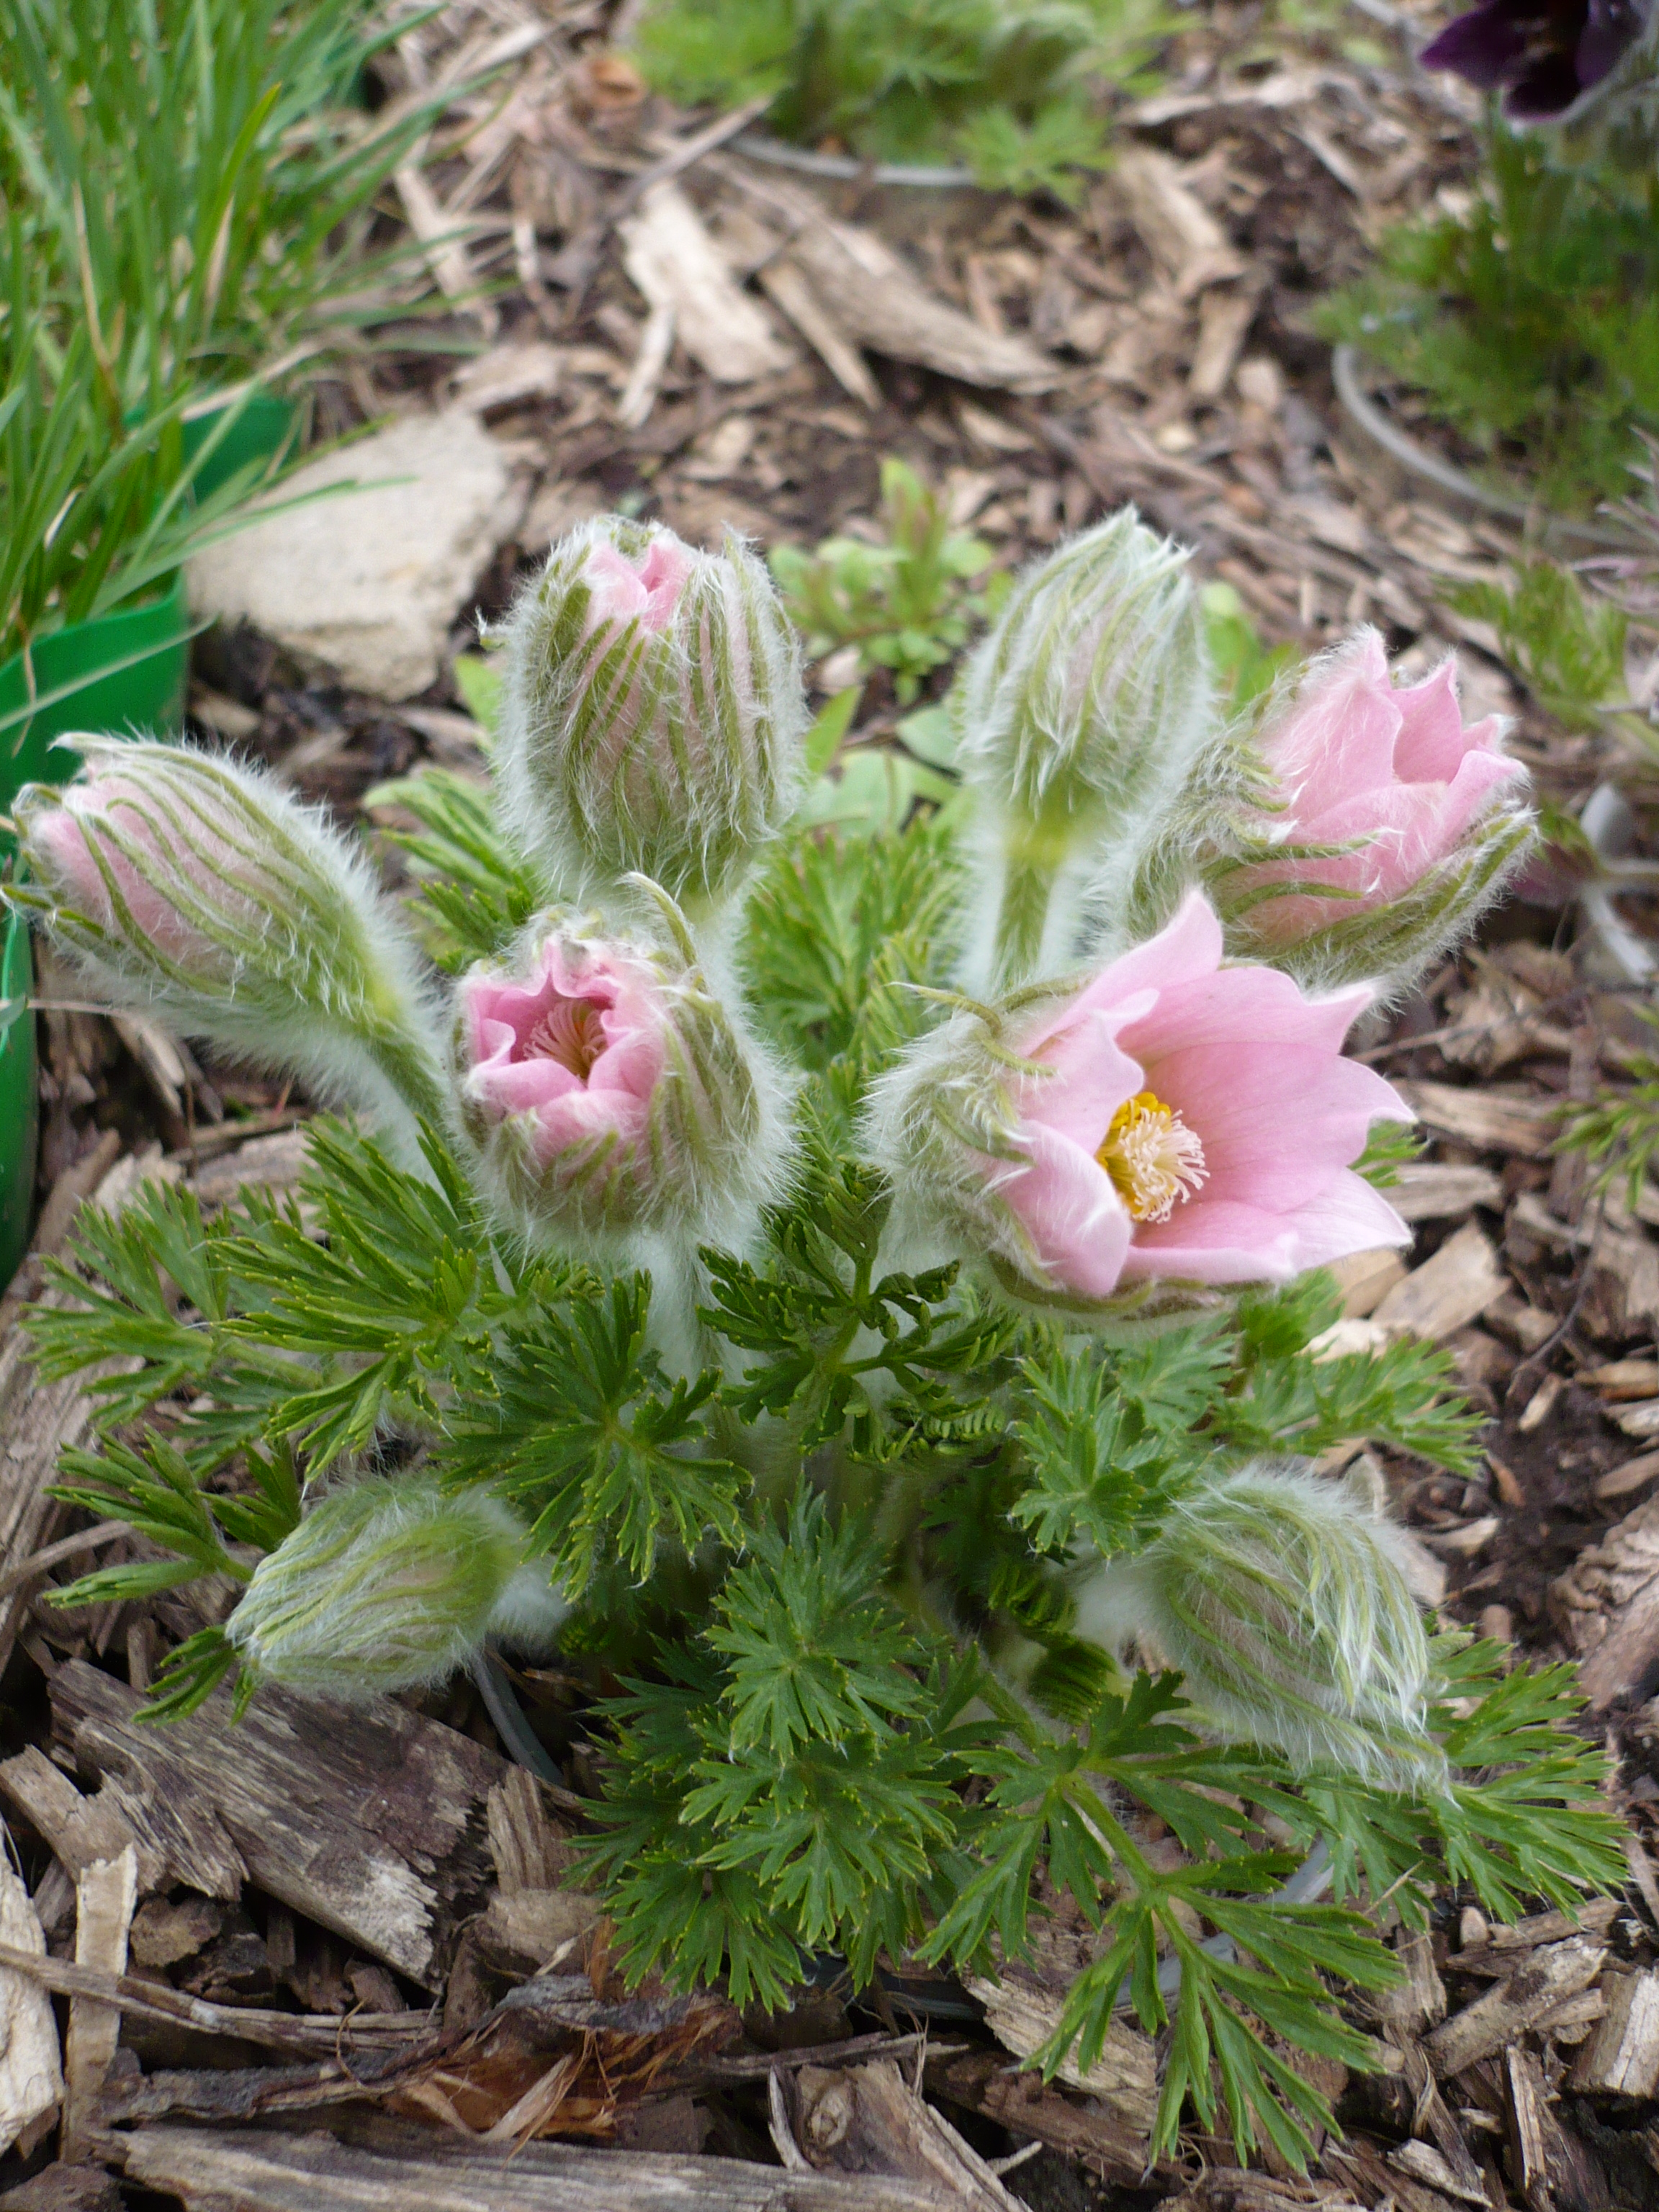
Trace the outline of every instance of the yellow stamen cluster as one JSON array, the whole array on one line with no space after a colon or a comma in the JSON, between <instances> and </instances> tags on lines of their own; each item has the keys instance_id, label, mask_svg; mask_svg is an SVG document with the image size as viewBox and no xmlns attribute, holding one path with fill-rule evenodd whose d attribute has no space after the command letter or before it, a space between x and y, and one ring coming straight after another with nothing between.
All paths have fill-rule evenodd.
<instances>
[{"instance_id":1,"label":"yellow stamen cluster","mask_svg":"<svg viewBox=\"0 0 1659 2212\"><path fill-rule=\"evenodd\" d=\"M1095 1156L1111 1180L1134 1221L1160 1224L1169 1218L1177 1200L1190 1198L1207 1178L1203 1146L1198 1135L1186 1127L1179 1113L1148 1090L1135 1095L1118 1109Z\"/></svg>"}]
</instances>

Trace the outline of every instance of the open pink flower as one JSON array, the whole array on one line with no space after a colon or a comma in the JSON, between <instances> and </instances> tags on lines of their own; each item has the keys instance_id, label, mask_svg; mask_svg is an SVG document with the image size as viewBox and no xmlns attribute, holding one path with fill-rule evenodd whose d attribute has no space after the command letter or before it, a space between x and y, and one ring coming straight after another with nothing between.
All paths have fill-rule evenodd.
<instances>
[{"instance_id":1,"label":"open pink flower","mask_svg":"<svg viewBox=\"0 0 1659 2212\"><path fill-rule=\"evenodd\" d=\"M1042 1277L1060 1291L1103 1298L1122 1282L1154 1275L1213 1283L1284 1279L1355 1251L1405 1241L1410 1232L1382 1197L1352 1170L1374 1120L1413 1118L1389 1084L1340 1053L1344 1036L1370 994L1363 985L1315 1000L1280 972L1255 964L1223 968L1221 926L1202 895L1194 892L1159 936L1111 963L1056 1018L1049 1015L1018 1048L1046 1070L1018 1085L1015 1142L1029 1164L987 1164Z\"/></svg>"},{"instance_id":2,"label":"open pink flower","mask_svg":"<svg viewBox=\"0 0 1659 2212\"><path fill-rule=\"evenodd\" d=\"M1382 640L1369 627L1316 669L1287 714L1262 742L1282 809L1263 827L1275 842L1355 848L1327 859L1270 860L1250 865L1232 877L1230 889L1303 881L1331 885L1346 896L1333 897L1289 891L1250 908L1253 933L1269 945L1290 945L1320 927L1399 897L1459 847L1501 790L1516 795L1526 770L1498 750L1502 724L1495 716L1466 726L1458 702L1455 663L1450 657L1422 683L1401 688L1391 684Z\"/></svg>"},{"instance_id":3,"label":"open pink flower","mask_svg":"<svg viewBox=\"0 0 1659 2212\"><path fill-rule=\"evenodd\" d=\"M474 1115L486 1126L519 1118L532 1158L544 1167L575 1149L586 1156L609 1140L630 1155L646 1132L653 1093L664 1073L666 1058L665 1018L659 986L646 963L629 955L550 940L543 946L526 981L509 981L487 972L469 975L461 986L465 1099Z\"/></svg>"}]
</instances>

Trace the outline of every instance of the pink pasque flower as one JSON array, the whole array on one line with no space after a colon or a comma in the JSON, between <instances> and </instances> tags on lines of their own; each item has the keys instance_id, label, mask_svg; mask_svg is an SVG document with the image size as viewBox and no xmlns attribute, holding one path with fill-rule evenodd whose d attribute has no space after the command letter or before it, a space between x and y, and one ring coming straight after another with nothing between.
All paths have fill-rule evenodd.
<instances>
[{"instance_id":1,"label":"pink pasque flower","mask_svg":"<svg viewBox=\"0 0 1659 2212\"><path fill-rule=\"evenodd\" d=\"M182 907L239 905L236 887L238 855L204 819L191 822L187 836L170 817L166 799L143 781L97 762L85 776L63 792L58 803L34 815L29 824L29 854L34 873L51 884L58 901L74 906L104 931L126 931L147 940L165 957L175 961L204 951L201 932Z\"/></svg>"},{"instance_id":2,"label":"pink pasque flower","mask_svg":"<svg viewBox=\"0 0 1659 2212\"><path fill-rule=\"evenodd\" d=\"M588 635L608 623L623 624L637 617L647 629L660 634L668 628L681 593L692 571L693 557L689 550L671 536L654 536L637 565L611 544L597 541L589 553L584 575L592 592L588 618Z\"/></svg>"},{"instance_id":3,"label":"pink pasque flower","mask_svg":"<svg viewBox=\"0 0 1659 2212\"><path fill-rule=\"evenodd\" d=\"M1216 1283L1285 1279L1356 1251L1407 1241L1410 1232L1386 1200L1352 1170L1374 1120L1413 1118L1389 1085L1340 1054L1343 1037L1370 995L1364 985L1310 999L1285 975L1260 965L1222 966L1222 928L1201 892L1193 892L1160 935L1111 963L1056 1018L1049 1015L1018 1049L1044 1070L1017 1085L1015 1144L1029 1164L994 1164L998 1194L1012 1213L1043 1279L1060 1291L1099 1299L1126 1282L1152 1276Z\"/></svg>"},{"instance_id":4,"label":"pink pasque flower","mask_svg":"<svg viewBox=\"0 0 1659 2212\"><path fill-rule=\"evenodd\" d=\"M1328 859L1254 862L1231 877L1229 890L1300 881L1334 886L1341 897L1290 891L1250 907L1251 933L1272 945L1291 944L1316 929L1397 898L1457 848L1501 790L1517 793L1526 769L1498 750L1503 724L1494 716L1466 726L1458 702L1455 661L1451 657L1415 686L1392 685L1382 638L1368 627L1316 668L1290 710L1261 744L1283 808L1264 826L1273 842L1354 848Z\"/></svg>"},{"instance_id":5,"label":"pink pasque flower","mask_svg":"<svg viewBox=\"0 0 1659 2212\"><path fill-rule=\"evenodd\" d=\"M630 1158L647 1130L653 1098L666 1063L666 1016L658 981L645 962L625 953L552 939L544 945L527 981L507 980L487 972L467 976L460 987L464 1047L468 1064L462 1085L468 1106L484 1125L519 1121L533 1158L544 1168L573 1152L586 1156L608 1142Z\"/></svg>"}]
</instances>

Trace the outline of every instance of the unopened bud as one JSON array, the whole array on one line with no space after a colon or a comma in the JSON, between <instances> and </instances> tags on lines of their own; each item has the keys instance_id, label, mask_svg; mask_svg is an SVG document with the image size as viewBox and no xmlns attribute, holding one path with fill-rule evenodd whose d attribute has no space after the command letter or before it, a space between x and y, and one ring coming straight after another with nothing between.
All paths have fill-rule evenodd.
<instances>
[{"instance_id":1,"label":"unopened bud","mask_svg":"<svg viewBox=\"0 0 1659 2212\"><path fill-rule=\"evenodd\" d=\"M1036 562L1016 584L995 626L970 659L953 703L963 772L981 795L982 828L998 876L994 945L981 950L974 982L1013 982L1067 965L1081 949L1074 939L1085 900L1095 931L1111 930L1114 899L1124 905L1201 750L1218 732L1219 720L1200 611L1187 571L1188 552L1146 529L1130 507Z\"/></svg>"},{"instance_id":2,"label":"unopened bud","mask_svg":"<svg viewBox=\"0 0 1659 2212\"><path fill-rule=\"evenodd\" d=\"M524 1563L525 1528L504 1501L481 1489L446 1494L427 1482L374 1479L332 1491L317 1503L277 1549L261 1560L226 1631L254 1680L349 1698L441 1681L469 1661L489 1633L544 1647L567 1609L543 1566Z\"/></svg>"},{"instance_id":3,"label":"unopened bud","mask_svg":"<svg viewBox=\"0 0 1659 2212\"><path fill-rule=\"evenodd\" d=\"M11 887L10 897L40 915L49 934L100 999L152 1015L261 1063L298 1073L323 1091L400 1118L441 1111L442 1080L413 952L389 913L368 862L334 830L266 775L183 747L77 737L88 774L62 792L30 785L14 808L30 881Z\"/></svg>"},{"instance_id":4,"label":"unopened bud","mask_svg":"<svg viewBox=\"0 0 1659 2212\"><path fill-rule=\"evenodd\" d=\"M556 912L532 924L512 963L477 966L459 982L453 1033L453 1078L459 1131L479 1188L529 1237L560 1243L599 1232L672 1229L714 1242L734 1241L762 1199L772 1193L787 1159L781 1085L769 1061L706 981L682 926L664 944L604 934L599 920Z\"/></svg>"},{"instance_id":5,"label":"unopened bud","mask_svg":"<svg viewBox=\"0 0 1659 2212\"><path fill-rule=\"evenodd\" d=\"M587 523L555 546L544 573L522 594L507 625L506 684L496 766L515 833L566 898L601 896L634 871L649 876L679 900L716 899L787 817L796 800L806 718L799 645L763 565L730 532L719 556L696 552L664 528L611 516Z\"/></svg>"},{"instance_id":6,"label":"unopened bud","mask_svg":"<svg viewBox=\"0 0 1659 2212\"><path fill-rule=\"evenodd\" d=\"M1431 1663L1423 1624L1399 1564L1395 1533L1358 1488L1315 1477L1298 1462L1254 1463L1175 1500L1149 1548L1090 1570L1078 1588L1078 1628L1085 1637L1121 1651L1132 1639L1146 1656L1180 1669L1197 1709L1228 1736L1277 1747L1303 1771L1336 1765L1390 1788L1435 1787L1444 1777L1444 1756L1425 1731Z\"/></svg>"},{"instance_id":7,"label":"unopened bud","mask_svg":"<svg viewBox=\"0 0 1659 2212\"><path fill-rule=\"evenodd\" d=\"M1235 952L1269 959L1310 980L1329 985L1366 979L1396 993L1466 933L1524 858L1534 836L1525 767L1501 752L1502 721L1495 716L1466 726L1458 702L1455 663L1449 659L1416 685L1393 685L1381 636L1366 628L1314 667L1294 699L1257 741L1267 778L1255 808L1239 807L1232 825L1232 852L1207 869Z\"/></svg>"}]
</instances>

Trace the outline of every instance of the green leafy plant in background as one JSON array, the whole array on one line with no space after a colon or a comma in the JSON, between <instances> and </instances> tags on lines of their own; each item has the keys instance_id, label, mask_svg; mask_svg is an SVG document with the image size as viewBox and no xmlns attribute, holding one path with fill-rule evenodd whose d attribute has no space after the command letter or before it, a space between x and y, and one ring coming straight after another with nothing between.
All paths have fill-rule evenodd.
<instances>
[{"instance_id":1,"label":"green leafy plant in background","mask_svg":"<svg viewBox=\"0 0 1659 2212\"><path fill-rule=\"evenodd\" d=\"M152 592L195 550L232 526L232 512L264 469L258 463L232 472L206 498L195 496L195 480L236 425L235 402L187 459L185 441L185 393L141 409L125 409L87 323L76 324L62 343L20 219L14 214L4 236L3 319L0 321L0 663L61 625L90 619ZM9 748L0 729L0 759Z\"/></svg>"},{"instance_id":2,"label":"green leafy plant in background","mask_svg":"<svg viewBox=\"0 0 1659 2212\"><path fill-rule=\"evenodd\" d=\"M1623 736L1650 757L1659 745L1648 720L1629 706L1626 658L1631 617L1618 602L1589 592L1573 570L1545 558L1526 561L1512 583L1480 581L1462 584L1444 592L1446 602L1459 612L1491 623L1497 632L1500 652L1541 708L1569 728Z\"/></svg>"},{"instance_id":3,"label":"green leafy plant in background","mask_svg":"<svg viewBox=\"0 0 1659 2212\"><path fill-rule=\"evenodd\" d=\"M768 128L809 147L829 141L866 160L916 163L967 162L986 185L1021 191L1043 187L1073 197L1079 173L1103 165L1109 133L1101 95L1109 88L1139 93L1153 82L1150 67L1170 21L1160 0L915 0L901 9L878 0L657 0L635 32L635 50L649 81L677 99L735 104L769 95Z\"/></svg>"},{"instance_id":4,"label":"green leafy plant in background","mask_svg":"<svg viewBox=\"0 0 1659 2212\"><path fill-rule=\"evenodd\" d=\"M1486 164L1466 211L1433 213L1391 228L1382 238L1376 269L1322 305L1319 325L1425 397L1433 413L1471 443L1491 467L1522 479L1548 505L1580 513L1627 490L1639 430L1659 431L1659 179L1555 165L1540 136L1517 134L1494 124L1486 140Z\"/></svg>"},{"instance_id":5,"label":"green leafy plant in background","mask_svg":"<svg viewBox=\"0 0 1659 2212\"><path fill-rule=\"evenodd\" d=\"M791 618L801 631L809 654L822 655L841 646L855 645L863 667L889 669L901 704L913 702L927 676L956 657L975 625L994 613L1006 586L1006 576L992 576L982 590L969 589L993 565L994 548L952 526L940 498L906 463L890 457L882 463L880 520L886 534L880 544L846 536L826 538L810 554L793 546L775 548L769 560Z\"/></svg>"},{"instance_id":6,"label":"green leafy plant in background","mask_svg":"<svg viewBox=\"0 0 1659 2212\"><path fill-rule=\"evenodd\" d=\"M362 329L405 307L417 262L407 244L371 251L374 198L398 163L410 157L454 86L372 117L356 101L364 68L401 27L362 0L0 0L0 202L23 216L26 248L39 263L58 318L55 334L82 323L101 374L125 408L151 409L182 391L218 386L353 338Z\"/></svg>"}]
</instances>

